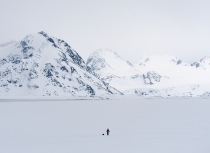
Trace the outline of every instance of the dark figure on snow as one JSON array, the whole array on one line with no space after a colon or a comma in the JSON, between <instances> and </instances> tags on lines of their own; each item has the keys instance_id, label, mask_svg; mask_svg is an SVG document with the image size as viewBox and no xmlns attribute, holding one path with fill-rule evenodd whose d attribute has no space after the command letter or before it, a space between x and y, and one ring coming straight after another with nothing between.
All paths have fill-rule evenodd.
<instances>
[{"instance_id":1,"label":"dark figure on snow","mask_svg":"<svg viewBox=\"0 0 210 153\"><path fill-rule=\"evenodd\" d=\"M110 132L109 128L108 127L106 131L107 133L108 136Z\"/></svg>"}]
</instances>

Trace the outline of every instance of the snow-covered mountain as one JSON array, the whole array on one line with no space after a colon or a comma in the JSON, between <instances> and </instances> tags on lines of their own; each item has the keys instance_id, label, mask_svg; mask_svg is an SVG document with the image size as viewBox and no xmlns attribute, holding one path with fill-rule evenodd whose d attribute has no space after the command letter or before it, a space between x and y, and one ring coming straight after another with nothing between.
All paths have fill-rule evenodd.
<instances>
[{"instance_id":1,"label":"snow-covered mountain","mask_svg":"<svg viewBox=\"0 0 210 153\"><path fill-rule=\"evenodd\" d=\"M103 75L109 76L110 74L113 75L120 75L120 76L125 74L125 72L133 71L133 67L134 67L131 63L121 58L117 53L112 51L112 50L108 48L104 48L96 51L91 54L86 63L87 67L88 66L95 72L101 76L105 76Z\"/></svg>"},{"instance_id":2,"label":"snow-covered mountain","mask_svg":"<svg viewBox=\"0 0 210 153\"><path fill-rule=\"evenodd\" d=\"M210 90L208 86L210 83L209 76L210 78L210 71L206 70L210 62L210 58L207 57L202 59L199 64L200 66L205 67L201 69L195 68L199 66L191 65L176 57L172 56L161 55L151 56L145 56L141 58L137 64L133 65L123 59L116 53L110 50L104 49L95 51L88 59L86 64L105 82L109 84L122 92L126 95L151 96L163 97L190 96L201 96L209 92ZM198 85L198 91L193 88Z\"/></svg>"},{"instance_id":3,"label":"snow-covered mountain","mask_svg":"<svg viewBox=\"0 0 210 153\"><path fill-rule=\"evenodd\" d=\"M209 79L210 74L209 71L204 71L204 69L196 69L196 67L189 64L176 57L170 56L165 56L167 55L163 56L150 56L142 58L135 66L138 70L145 71L154 71L169 78L169 82L167 82L167 84L160 85L163 87L166 87L182 85L187 84L195 84L208 83L210 82Z\"/></svg>"},{"instance_id":4,"label":"snow-covered mountain","mask_svg":"<svg viewBox=\"0 0 210 153\"><path fill-rule=\"evenodd\" d=\"M132 88L137 88L150 85L159 84L160 80L167 80L167 77L159 75L158 73L152 70L150 71L146 71L144 72L138 69L133 65L129 62L123 59L115 52L110 49L101 49L94 52L93 52L87 60L86 65L90 67L103 81L109 84L117 89L121 91Z\"/></svg>"},{"instance_id":5,"label":"snow-covered mountain","mask_svg":"<svg viewBox=\"0 0 210 153\"><path fill-rule=\"evenodd\" d=\"M197 68L208 69L210 68L210 57L208 56L205 57L200 60L200 62L195 62L192 64L190 65L193 66Z\"/></svg>"},{"instance_id":6,"label":"snow-covered mountain","mask_svg":"<svg viewBox=\"0 0 210 153\"><path fill-rule=\"evenodd\" d=\"M174 67L178 67L176 68L183 66L190 66L190 65L184 62L180 59L176 57L172 56L162 55L155 55L153 56L143 56L135 66L138 67L144 68L144 67L148 68L146 69L159 70L163 68Z\"/></svg>"},{"instance_id":7,"label":"snow-covered mountain","mask_svg":"<svg viewBox=\"0 0 210 153\"><path fill-rule=\"evenodd\" d=\"M121 93L109 86L99 79L89 67L85 63L81 56L64 41L60 39L55 38L48 35L44 32L39 32L39 33L27 36L22 40L18 42L8 43L0 46L0 95L23 96L28 96L32 95L41 96L68 96L91 97L108 97L113 94L119 94Z\"/></svg>"},{"instance_id":8,"label":"snow-covered mountain","mask_svg":"<svg viewBox=\"0 0 210 153\"><path fill-rule=\"evenodd\" d=\"M98 97L105 98L115 95L122 95L123 92L126 95L136 95L142 97L149 97L153 96L158 97L197 97L195 96L210 97L210 87L210 57L205 57L198 62L194 62L193 64L189 64L176 57L170 56L145 56L140 59L138 63L134 65L120 57L117 53L108 48L97 50L91 54L86 63L78 53L73 49L63 40L52 37L44 32L39 32L39 33L27 36L19 42L13 41L6 43L0 45L0 96L52 96L85 97Z\"/></svg>"}]
</instances>

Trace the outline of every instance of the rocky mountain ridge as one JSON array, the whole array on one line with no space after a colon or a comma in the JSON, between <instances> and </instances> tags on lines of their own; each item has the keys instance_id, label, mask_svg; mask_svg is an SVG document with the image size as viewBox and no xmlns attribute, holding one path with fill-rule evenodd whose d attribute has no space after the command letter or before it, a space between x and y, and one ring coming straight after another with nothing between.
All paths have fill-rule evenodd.
<instances>
[{"instance_id":1,"label":"rocky mountain ridge","mask_svg":"<svg viewBox=\"0 0 210 153\"><path fill-rule=\"evenodd\" d=\"M210 68L210 57L208 56L205 57L200 60L200 62L195 62L190 65L193 66L197 68L208 69Z\"/></svg>"},{"instance_id":2,"label":"rocky mountain ridge","mask_svg":"<svg viewBox=\"0 0 210 153\"><path fill-rule=\"evenodd\" d=\"M81 56L64 41L53 37L51 37L44 32L39 32L38 34L28 35L22 40L14 44L15 43L8 44L0 47L1 56L0 57L0 95L7 95L14 96L18 95L45 96L49 96L92 97L97 97L106 98L111 96L114 94L121 94L120 92L113 88L109 86L98 78L95 74L85 63Z\"/></svg>"}]
</instances>

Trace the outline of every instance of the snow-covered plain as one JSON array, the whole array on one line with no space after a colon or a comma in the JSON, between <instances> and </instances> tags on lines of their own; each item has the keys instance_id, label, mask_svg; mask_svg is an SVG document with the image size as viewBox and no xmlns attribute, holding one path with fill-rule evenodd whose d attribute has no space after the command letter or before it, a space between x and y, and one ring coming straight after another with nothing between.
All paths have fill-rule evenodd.
<instances>
[{"instance_id":1,"label":"snow-covered plain","mask_svg":"<svg viewBox=\"0 0 210 153\"><path fill-rule=\"evenodd\" d=\"M208 99L157 99L101 100L74 100L52 101L46 100L32 101L28 100L23 101L19 100L0 100L0 152L3 153L210 153L210 104ZM102 133L105 133L106 128L110 128L110 136L102 136Z\"/></svg>"}]
</instances>

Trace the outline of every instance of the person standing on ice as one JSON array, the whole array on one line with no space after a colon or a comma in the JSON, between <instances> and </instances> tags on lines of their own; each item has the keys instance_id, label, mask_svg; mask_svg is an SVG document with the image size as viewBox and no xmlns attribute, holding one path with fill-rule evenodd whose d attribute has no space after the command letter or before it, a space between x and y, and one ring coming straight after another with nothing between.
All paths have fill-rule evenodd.
<instances>
[{"instance_id":1,"label":"person standing on ice","mask_svg":"<svg viewBox=\"0 0 210 153\"><path fill-rule=\"evenodd\" d=\"M108 136L110 132L109 128L108 127L106 131L107 133Z\"/></svg>"}]
</instances>

